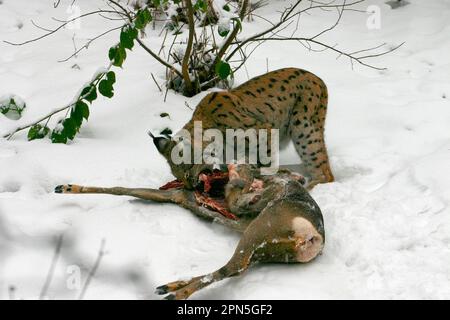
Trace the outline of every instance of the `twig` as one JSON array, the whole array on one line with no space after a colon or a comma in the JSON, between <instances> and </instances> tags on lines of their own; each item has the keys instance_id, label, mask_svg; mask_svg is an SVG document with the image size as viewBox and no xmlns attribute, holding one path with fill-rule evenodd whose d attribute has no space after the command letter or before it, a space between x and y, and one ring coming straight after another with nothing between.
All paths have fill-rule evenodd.
<instances>
[{"instance_id":1,"label":"twig","mask_svg":"<svg viewBox=\"0 0 450 320\"><path fill-rule=\"evenodd\" d=\"M302 1L303 0L298 0L298 1L285 10L282 14L278 23L274 24L269 28L261 32L238 43L237 47L229 54L227 56L225 60L229 61L234 54L240 50L238 49L243 47L242 46L251 41L252 41L252 39L261 37L274 30L280 26L285 22L287 18L295 9Z\"/></svg>"},{"instance_id":2,"label":"twig","mask_svg":"<svg viewBox=\"0 0 450 320\"><path fill-rule=\"evenodd\" d=\"M77 51L78 51L75 39L76 35L76 33L74 33L72 37L72 41L74 49L74 53L75 52L73 56L73 57L77 58Z\"/></svg>"},{"instance_id":3,"label":"twig","mask_svg":"<svg viewBox=\"0 0 450 320\"><path fill-rule=\"evenodd\" d=\"M339 8L336 8L338 12L338 17L334 24L318 33L310 39L314 39L317 38L322 35L330 31L336 27L339 23L345 10L345 8L346 0L344 0L342 7L342 10L339 10ZM300 15L299 16L300 18Z\"/></svg>"},{"instance_id":4,"label":"twig","mask_svg":"<svg viewBox=\"0 0 450 320\"><path fill-rule=\"evenodd\" d=\"M380 70L386 70L386 68L378 67L369 64L362 61L365 59L377 57L385 55L396 50L404 44L404 42L390 49L380 53L362 56L358 57L340 50L335 47L310 38L304 38L298 37L300 38L264 38L251 40L254 41L301 41L309 42L325 47L323 48L329 49L339 54L339 56L343 56L348 57L351 61L355 61L362 65L373 69ZM360 52L368 51L369 49L364 50L360 50Z\"/></svg>"},{"instance_id":5,"label":"twig","mask_svg":"<svg viewBox=\"0 0 450 320\"><path fill-rule=\"evenodd\" d=\"M229 53L225 59L227 61L244 47L253 42L263 43L267 41L297 41L311 51L318 52L320 51L331 50L338 53L338 57L343 56L349 58L352 65L356 62L364 66L378 70L385 70L385 68L374 66L364 61L364 60L381 56L389 53L399 48L403 43L395 47L380 53L361 55L358 56L359 53L372 51L384 46L380 45L372 48L360 50L353 52L346 52L336 48L336 45L330 45L320 41L317 38L334 29L340 22L344 11L348 11L350 6L353 6L365 0L356 0L350 3L345 0L339 4L335 4L334 0L327 3L316 1L310 1L311 5L303 10L294 11L303 0L298 0L293 4L282 11L279 22L271 24L269 28L258 33L241 41L237 41L234 43L236 46L231 53ZM286 37L279 35L280 31L285 29L291 24L293 18L314 9L334 9L338 10L338 16L334 24L311 37ZM320 50L312 48L311 43L324 48ZM246 57L245 61L253 52L256 47ZM236 72L242 65L242 64L233 70ZM298 29L298 19L295 30Z\"/></svg>"},{"instance_id":6,"label":"twig","mask_svg":"<svg viewBox=\"0 0 450 320\"><path fill-rule=\"evenodd\" d=\"M17 42L19 43L12 42L5 40L3 40L3 42L14 46L20 46L34 42L40 40L49 36L55 33L64 27L69 23L73 22L84 17L95 14L102 13L105 11L103 10L98 10L96 11L90 12L66 21L56 28L51 30L49 29L46 30L50 30L45 34L40 36L23 42ZM41 28L45 30L45 29L41 27Z\"/></svg>"},{"instance_id":7,"label":"twig","mask_svg":"<svg viewBox=\"0 0 450 320\"><path fill-rule=\"evenodd\" d=\"M63 240L63 235L58 236L58 237L56 246L52 261L46 279L39 296L39 300L41 300L45 298L47 294L49 288L54 275L54 273L59 256L61 251Z\"/></svg>"},{"instance_id":8,"label":"twig","mask_svg":"<svg viewBox=\"0 0 450 320\"><path fill-rule=\"evenodd\" d=\"M69 60L74 57L76 57L78 53L85 49L89 49L88 48L92 42L112 32L122 28L124 26L120 26L108 30L98 35L93 38L88 40L82 47L77 50L75 50L73 54L66 58L58 61L59 62L65 62Z\"/></svg>"},{"instance_id":9,"label":"twig","mask_svg":"<svg viewBox=\"0 0 450 320\"><path fill-rule=\"evenodd\" d=\"M162 90L155 78L153 74L154 73L151 73L151 77L152 77L160 92L162 92Z\"/></svg>"},{"instance_id":10,"label":"twig","mask_svg":"<svg viewBox=\"0 0 450 320\"><path fill-rule=\"evenodd\" d=\"M167 86L166 89L164 98L164 102L165 104L166 100L168 93L169 88Z\"/></svg>"},{"instance_id":11,"label":"twig","mask_svg":"<svg viewBox=\"0 0 450 320\"><path fill-rule=\"evenodd\" d=\"M167 62L161 58L149 48L138 38L136 40L141 47L146 51L159 62L174 72L181 77L183 77L182 73L174 66Z\"/></svg>"},{"instance_id":12,"label":"twig","mask_svg":"<svg viewBox=\"0 0 450 320\"><path fill-rule=\"evenodd\" d=\"M96 260L92 268L89 273L78 298L78 300L82 300L89 286L99 267L102 259L105 254L104 247L105 249L105 239L102 239L101 243Z\"/></svg>"},{"instance_id":13,"label":"twig","mask_svg":"<svg viewBox=\"0 0 450 320\"><path fill-rule=\"evenodd\" d=\"M280 27L284 24L288 22L295 17L310 10L322 8L344 8L352 6L365 1L366 0L355 0L354 2L334 5L328 4L322 4L313 6L311 0L311 6L302 10L295 11L297 7L301 4L302 0L298 0L293 4L285 9L281 13L280 20L267 29L260 32L243 40L238 42L236 48L229 54L227 56L225 60L228 61L230 60L232 56L238 52L239 48L250 42L251 42L258 38L261 38L272 32ZM277 32L282 31L278 30ZM333 3L334 1L330 2Z\"/></svg>"},{"instance_id":14,"label":"twig","mask_svg":"<svg viewBox=\"0 0 450 320\"><path fill-rule=\"evenodd\" d=\"M165 46L165 42L167 38L168 33L168 29L166 29L165 32L163 40L159 51L158 50L158 55L160 55L163 50Z\"/></svg>"}]
</instances>

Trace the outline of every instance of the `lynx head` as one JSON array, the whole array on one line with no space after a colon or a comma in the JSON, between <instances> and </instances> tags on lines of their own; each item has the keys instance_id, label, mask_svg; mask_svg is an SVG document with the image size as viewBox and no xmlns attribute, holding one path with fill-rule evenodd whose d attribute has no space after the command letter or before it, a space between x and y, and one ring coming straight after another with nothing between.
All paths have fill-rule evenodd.
<instances>
[{"instance_id":1,"label":"lynx head","mask_svg":"<svg viewBox=\"0 0 450 320\"><path fill-rule=\"evenodd\" d=\"M171 169L172 174L179 180L184 183L185 188L189 189L193 189L198 186L199 182L199 175L203 172L208 171L212 171L212 165L200 164L185 163L177 164L173 162L172 155L172 151L175 146L179 143L175 141L168 135L160 136L156 137L149 132L149 136L152 138L155 145L160 154L166 159Z\"/></svg>"}]
</instances>

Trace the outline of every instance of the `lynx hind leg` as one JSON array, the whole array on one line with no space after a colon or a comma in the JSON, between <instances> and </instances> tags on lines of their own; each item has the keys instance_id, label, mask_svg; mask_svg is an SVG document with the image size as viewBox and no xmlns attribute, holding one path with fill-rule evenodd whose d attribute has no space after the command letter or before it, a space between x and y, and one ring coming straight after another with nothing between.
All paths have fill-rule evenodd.
<instances>
[{"instance_id":1,"label":"lynx hind leg","mask_svg":"<svg viewBox=\"0 0 450 320\"><path fill-rule=\"evenodd\" d=\"M290 126L291 137L297 152L301 158L306 174L310 176L310 181L308 187L310 188L319 183L333 182L334 178L331 170L328 156L324 138L324 128L327 106L327 91L324 84L313 81L305 85L305 93L297 102L293 110Z\"/></svg>"}]
</instances>

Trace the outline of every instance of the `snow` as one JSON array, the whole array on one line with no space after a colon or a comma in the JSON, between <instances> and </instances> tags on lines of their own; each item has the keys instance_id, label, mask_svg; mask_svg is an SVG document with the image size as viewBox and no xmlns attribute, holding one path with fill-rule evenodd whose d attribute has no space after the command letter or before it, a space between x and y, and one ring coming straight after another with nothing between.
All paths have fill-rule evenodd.
<instances>
[{"instance_id":1,"label":"snow","mask_svg":"<svg viewBox=\"0 0 450 320\"><path fill-rule=\"evenodd\" d=\"M259 48L244 68L235 75L236 85L266 71L266 60L270 70L290 66L301 67L316 73L327 83L330 97L326 136L336 183L316 186L312 194L324 213L326 242L323 254L313 262L302 265L262 265L253 267L242 276L216 283L194 295L192 299L379 299L450 299L450 150L450 97L449 26L450 0L423 1L410 0L408 5L392 10L380 0L371 0L359 5L363 11L370 5L380 6L381 29L367 29L368 14L347 11L337 28L322 39L350 51L371 47L386 42L390 47L406 41L405 45L392 54L372 61L376 66L386 66L389 70L379 71L354 65L330 52L311 53L297 43L266 43ZM128 198L103 195L59 195L52 192L55 185L69 183L104 186L160 186L172 178L168 166L155 149L146 132L169 126L175 132L188 120L192 111L184 105L195 106L206 93L188 99L169 91L166 102L151 78L151 72L162 85L165 70L137 46L128 56L123 69L116 69L117 81L114 99L100 99L93 104L90 117L75 140L67 145L51 144L49 139L26 142L26 132L17 133L10 141L0 140L0 299L7 299L13 286L15 298L38 299L51 263L58 235L64 234L63 246L47 298L76 298L97 256L103 238L106 242L106 253L85 297L103 299L156 299L154 288L167 282L209 273L221 267L232 255L239 239L238 235L218 225L201 221L185 210L172 205L154 204ZM4 133L70 102L73 96L100 67L106 65L108 48L118 41L118 32L114 32L94 43L74 59L61 63L56 62L73 53L72 37L75 32L77 46L117 22L91 17L82 21L80 29L66 29L39 42L16 48L0 41L0 96L14 94L24 98L28 108L19 121L13 121L0 114L0 132ZM30 18L47 27L57 25L50 17L67 18L67 2L55 9L46 1L4 0L0 7L0 40L24 41L43 33L31 24ZM316 11L300 19L299 35L311 35L334 23L331 11ZM291 1L272 1L258 13L272 20L278 19L277 8ZM159 31L148 29L145 42L157 51L163 39L157 37ZM259 32L266 21L245 22L243 37ZM280 154L282 163L297 163L298 159L292 147ZM82 13L98 8L96 1L77 0ZM170 117L160 118L162 112L168 112ZM50 120L50 128L55 125L57 118Z\"/></svg>"}]
</instances>

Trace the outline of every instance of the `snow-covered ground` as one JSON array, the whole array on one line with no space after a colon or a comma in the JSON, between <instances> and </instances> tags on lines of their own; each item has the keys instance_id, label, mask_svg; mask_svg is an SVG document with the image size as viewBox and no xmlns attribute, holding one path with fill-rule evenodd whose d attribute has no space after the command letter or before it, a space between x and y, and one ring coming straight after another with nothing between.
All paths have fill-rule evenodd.
<instances>
[{"instance_id":1,"label":"snow-covered ground","mask_svg":"<svg viewBox=\"0 0 450 320\"><path fill-rule=\"evenodd\" d=\"M295 43L268 43L263 45L236 76L236 84L265 72L267 58L269 70L291 66L308 69L323 78L328 85L330 97L326 131L329 151L337 182L318 186L311 192L324 213L327 241L323 255L307 265L267 265L254 267L243 276L218 283L192 296L198 299L297 299L450 298L450 25L450 0L409 0L410 5L392 10L381 1L372 0L358 6L364 11L371 4L381 9L381 29L367 29L368 14L348 11L338 27L323 38L327 42L349 50L367 48L385 42L390 46L406 41L405 45L392 54L373 60L373 64L388 67L384 72L356 66L353 71L348 61L330 52L314 53ZM105 239L106 253L85 298L155 299L154 288L169 281L209 272L223 265L234 250L240 236L219 226L201 221L187 211L172 205L164 205L105 195L55 195L52 190L57 184L72 183L106 186L158 186L171 179L170 170L145 133L169 126L175 131L191 116L185 102L194 107L205 93L189 99L169 92L166 102L151 78L151 72L162 84L165 70L137 46L128 57L123 70L117 70L117 84L113 100L101 99L92 106L90 119L75 140L67 145L51 144L48 139L28 142L24 131L9 141L0 139L0 298L38 298L51 263L58 235L64 234L63 246L47 296L51 299L78 297L80 280L84 281L98 254L101 240ZM118 33L111 33L68 62L57 63L73 52L73 33L77 45L108 27L102 18L91 18L41 41L17 48L0 42L0 95L15 94L24 99L28 107L19 122L0 115L0 134L68 103L98 68L107 64L107 49L118 40ZM46 27L57 25L50 17L68 18L73 14L66 11L72 1L64 1L54 10L52 1L0 0L0 40L25 41L44 32L31 25L30 19ZM308 35L333 24L334 12L318 11L301 19L298 33ZM273 0L258 13L272 20L277 19L276 9L291 1ZM82 14L96 8L101 1L76 0ZM156 49L161 44L156 31L148 30L146 41ZM292 148L282 153L283 163L296 163L297 156ZM245 34L252 34L264 26L264 21L245 24ZM169 112L170 118L159 118L160 112Z\"/></svg>"}]
</instances>

